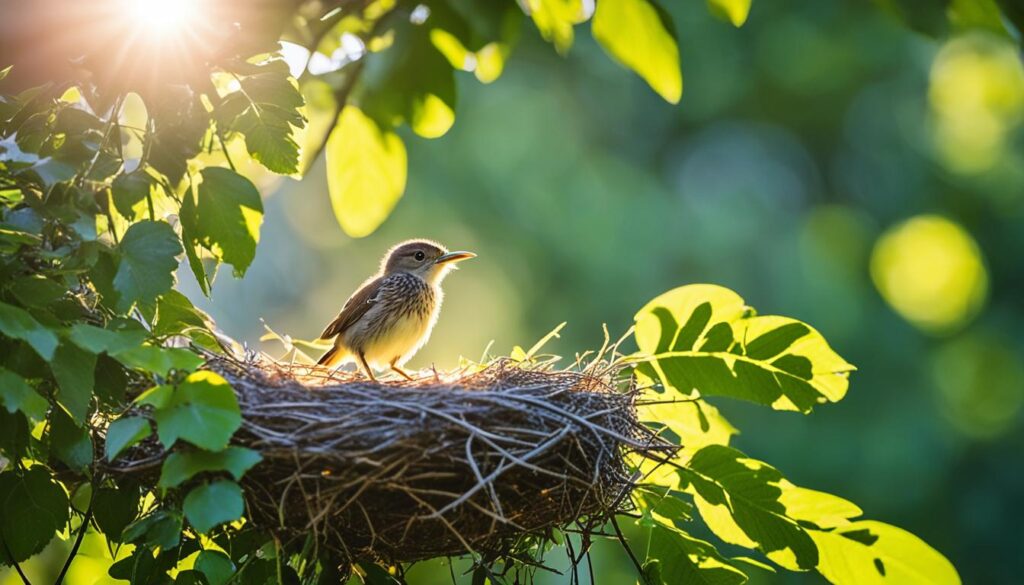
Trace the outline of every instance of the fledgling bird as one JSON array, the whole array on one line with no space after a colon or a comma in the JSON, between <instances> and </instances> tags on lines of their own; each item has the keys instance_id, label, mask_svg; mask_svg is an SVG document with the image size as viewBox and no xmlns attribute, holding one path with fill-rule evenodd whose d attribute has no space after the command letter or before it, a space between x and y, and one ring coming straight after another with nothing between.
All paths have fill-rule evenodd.
<instances>
[{"instance_id":1,"label":"fledgling bird","mask_svg":"<svg viewBox=\"0 0 1024 585\"><path fill-rule=\"evenodd\" d=\"M318 364L332 367L352 359L371 380L375 380L371 367L389 368L407 379L413 379L401 368L427 340L437 319L442 302L441 282L458 262L475 257L474 253L462 251L450 252L436 242L418 239L405 241L391 248L382 260L379 272L366 281L345 303L340 313L321 333L320 339L334 339L334 346L319 359Z\"/></svg>"}]
</instances>

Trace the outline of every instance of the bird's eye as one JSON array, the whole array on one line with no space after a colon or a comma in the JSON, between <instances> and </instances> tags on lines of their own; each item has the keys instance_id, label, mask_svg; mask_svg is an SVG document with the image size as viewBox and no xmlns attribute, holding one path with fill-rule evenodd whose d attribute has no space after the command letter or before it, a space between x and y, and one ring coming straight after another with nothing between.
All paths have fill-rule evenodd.
<instances>
[{"instance_id":1,"label":"bird's eye","mask_svg":"<svg viewBox=\"0 0 1024 585\"><path fill-rule=\"evenodd\" d=\"M414 255L414 259L417 261L423 261L425 258L425 253L421 251L417 251Z\"/></svg>"}]
</instances>

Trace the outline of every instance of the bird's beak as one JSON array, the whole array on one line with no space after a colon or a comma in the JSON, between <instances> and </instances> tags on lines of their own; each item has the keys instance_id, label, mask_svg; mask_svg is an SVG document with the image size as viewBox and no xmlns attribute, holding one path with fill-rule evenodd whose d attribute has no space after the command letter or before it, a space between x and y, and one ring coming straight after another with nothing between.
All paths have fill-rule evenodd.
<instances>
[{"instance_id":1,"label":"bird's beak","mask_svg":"<svg viewBox=\"0 0 1024 585\"><path fill-rule=\"evenodd\" d=\"M476 257L476 254L466 251L456 251L447 253L437 258L434 263L439 265L442 264L458 262Z\"/></svg>"}]
</instances>

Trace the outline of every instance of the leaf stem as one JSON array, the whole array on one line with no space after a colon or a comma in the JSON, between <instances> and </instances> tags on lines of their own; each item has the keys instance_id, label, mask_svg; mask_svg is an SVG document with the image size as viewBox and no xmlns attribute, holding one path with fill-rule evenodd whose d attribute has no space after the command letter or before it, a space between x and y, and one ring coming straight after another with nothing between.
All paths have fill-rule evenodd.
<instances>
[{"instance_id":1,"label":"leaf stem","mask_svg":"<svg viewBox=\"0 0 1024 585\"><path fill-rule=\"evenodd\" d=\"M72 548L66 561L55 581L53 585L61 585L74 559L77 554L92 517L92 502L90 502L77 536Z\"/></svg>"},{"instance_id":2,"label":"leaf stem","mask_svg":"<svg viewBox=\"0 0 1024 585\"><path fill-rule=\"evenodd\" d=\"M19 563L14 558L14 556L6 542L7 541L0 536L0 542L3 546L4 552L11 561L16 571L25 585L32 585L31 582L21 568Z\"/></svg>"},{"instance_id":3,"label":"leaf stem","mask_svg":"<svg viewBox=\"0 0 1024 585\"><path fill-rule=\"evenodd\" d=\"M651 585L648 581L641 564L632 551L627 542L620 528L615 516L613 515L610 520L615 531L617 537L630 559L638 571L639 579L644 585Z\"/></svg>"}]
</instances>

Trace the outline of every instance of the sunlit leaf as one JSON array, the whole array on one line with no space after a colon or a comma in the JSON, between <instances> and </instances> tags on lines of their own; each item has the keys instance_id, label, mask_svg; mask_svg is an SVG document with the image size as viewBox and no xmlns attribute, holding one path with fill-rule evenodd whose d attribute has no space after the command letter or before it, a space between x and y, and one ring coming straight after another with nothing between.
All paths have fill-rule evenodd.
<instances>
[{"instance_id":1,"label":"sunlit leaf","mask_svg":"<svg viewBox=\"0 0 1024 585\"><path fill-rule=\"evenodd\" d=\"M959 585L961 581L957 571L948 560L913 534L894 526L871 520L861 520L828 532L813 530L810 534L818 548L820 557L818 571L833 583L841 585Z\"/></svg>"},{"instance_id":2,"label":"sunlit leaf","mask_svg":"<svg viewBox=\"0 0 1024 585\"><path fill-rule=\"evenodd\" d=\"M121 253L120 263L112 284L120 296L118 302L119 309L126 311L136 302L150 303L172 287L175 281L174 272L178 265L177 257L182 251L178 236L167 222L146 220L132 224L121 239L119 246Z\"/></svg>"},{"instance_id":3,"label":"sunlit leaf","mask_svg":"<svg viewBox=\"0 0 1024 585\"><path fill-rule=\"evenodd\" d=\"M175 388L168 402L154 412L159 437L164 446L169 448L180 438L206 450L217 451L225 448L231 436L241 423L241 416L236 396L227 381L213 372L202 371L191 374Z\"/></svg>"},{"instance_id":4,"label":"sunlit leaf","mask_svg":"<svg viewBox=\"0 0 1024 585\"><path fill-rule=\"evenodd\" d=\"M233 521L241 517L244 508L241 489L236 482L228 480L220 480L194 488L189 492L184 501L184 512L191 525L200 533L207 533L213 528L223 523Z\"/></svg>"},{"instance_id":5,"label":"sunlit leaf","mask_svg":"<svg viewBox=\"0 0 1024 585\"><path fill-rule=\"evenodd\" d=\"M108 427L105 440L105 455L108 461L115 459L120 453L151 435L152 429L148 420L139 416L127 416L114 421Z\"/></svg>"},{"instance_id":6,"label":"sunlit leaf","mask_svg":"<svg viewBox=\"0 0 1024 585\"><path fill-rule=\"evenodd\" d=\"M615 59L638 74L660 95L669 103L679 103L683 87L679 59L679 52L673 28L666 13L659 7L648 0L601 0L597 5L592 25L593 34L598 43Z\"/></svg>"},{"instance_id":7,"label":"sunlit leaf","mask_svg":"<svg viewBox=\"0 0 1024 585\"><path fill-rule=\"evenodd\" d=\"M683 448L693 451L710 444L728 445L732 435L737 434L738 430L726 420L716 407L702 400L688 397L673 390L659 392L651 385L655 380L646 374L656 375L651 364L643 364L636 369L638 380L642 386L648 386L643 392L638 400L637 413L640 421L663 424L677 436Z\"/></svg>"},{"instance_id":8,"label":"sunlit leaf","mask_svg":"<svg viewBox=\"0 0 1024 585\"><path fill-rule=\"evenodd\" d=\"M751 0L708 0L708 4L711 11L717 15L724 18L737 27L741 26L746 22L751 6Z\"/></svg>"},{"instance_id":9,"label":"sunlit leaf","mask_svg":"<svg viewBox=\"0 0 1024 585\"><path fill-rule=\"evenodd\" d=\"M38 465L26 470L11 470L0 473L0 538L6 546L0 548L0 564L11 565L13 561L20 562L41 551L67 522L69 513L68 497L61 485L53 480L49 472L44 467ZM11 552L9 557L5 548Z\"/></svg>"},{"instance_id":10,"label":"sunlit leaf","mask_svg":"<svg viewBox=\"0 0 1024 585\"><path fill-rule=\"evenodd\" d=\"M227 471L238 481L244 474L262 459L258 452L242 447L230 446L222 451L212 452L200 450L178 451L171 454L164 462L158 484L160 487L167 488L175 487L200 473L211 471Z\"/></svg>"},{"instance_id":11,"label":"sunlit leaf","mask_svg":"<svg viewBox=\"0 0 1024 585\"><path fill-rule=\"evenodd\" d=\"M740 452L726 446L712 445L700 450L692 457L680 475L688 484L687 491L692 492L698 509L707 526L721 539L732 544L759 549L775 562L792 570L810 570L818 563L818 556L814 543L803 527L786 515L786 507L781 503L783 477L777 470L762 462L748 458Z\"/></svg>"},{"instance_id":12,"label":"sunlit leaf","mask_svg":"<svg viewBox=\"0 0 1024 585\"><path fill-rule=\"evenodd\" d=\"M534 23L544 39L552 43L558 52L564 54L571 48L574 40L573 26L585 21L588 16L585 3L581 0L526 0L525 4Z\"/></svg>"},{"instance_id":13,"label":"sunlit leaf","mask_svg":"<svg viewBox=\"0 0 1024 585\"><path fill-rule=\"evenodd\" d=\"M861 509L853 503L834 495L819 491L796 486L784 480L779 483L782 491L779 501L784 507L787 516L794 520L811 523L820 528L831 528L848 524L850 519L858 517L862 514Z\"/></svg>"},{"instance_id":14,"label":"sunlit leaf","mask_svg":"<svg viewBox=\"0 0 1024 585\"><path fill-rule=\"evenodd\" d=\"M195 213L196 219L194 236L220 260L233 266L236 275L242 276L253 260L260 235L260 229L263 219L263 205L258 191L250 181L232 170L218 167L208 167L202 170L202 182L199 187Z\"/></svg>"},{"instance_id":15,"label":"sunlit leaf","mask_svg":"<svg viewBox=\"0 0 1024 585\"><path fill-rule=\"evenodd\" d=\"M753 401L776 409L809 412L815 404L841 400L848 387L848 375L854 368L834 352L820 334L808 325L784 317L770 316L754 317L740 297L728 289L711 285L691 285L675 289L656 298L637 313L635 337L641 353L652 358L650 362L665 389L689 396L696 390L703 396L721 395Z\"/></svg>"},{"instance_id":16,"label":"sunlit leaf","mask_svg":"<svg viewBox=\"0 0 1024 585\"><path fill-rule=\"evenodd\" d=\"M337 125L329 137L326 149L329 194L336 218L346 233L354 237L363 237L373 232L389 215L405 189L407 168L406 150L400 138L393 131L382 128L355 106L347 106L341 114Z\"/></svg>"},{"instance_id":17,"label":"sunlit leaf","mask_svg":"<svg viewBox=\"0 0 1024 585\"><path fill-rule=\"evenodd\" d=\"M26 311L19 307L0 302L0 333L10 338L22 340L32 347L39 356L48 361L52 359L57 348L59 340L55 334L41 324Z\"/></svg>"}]
</instances>

